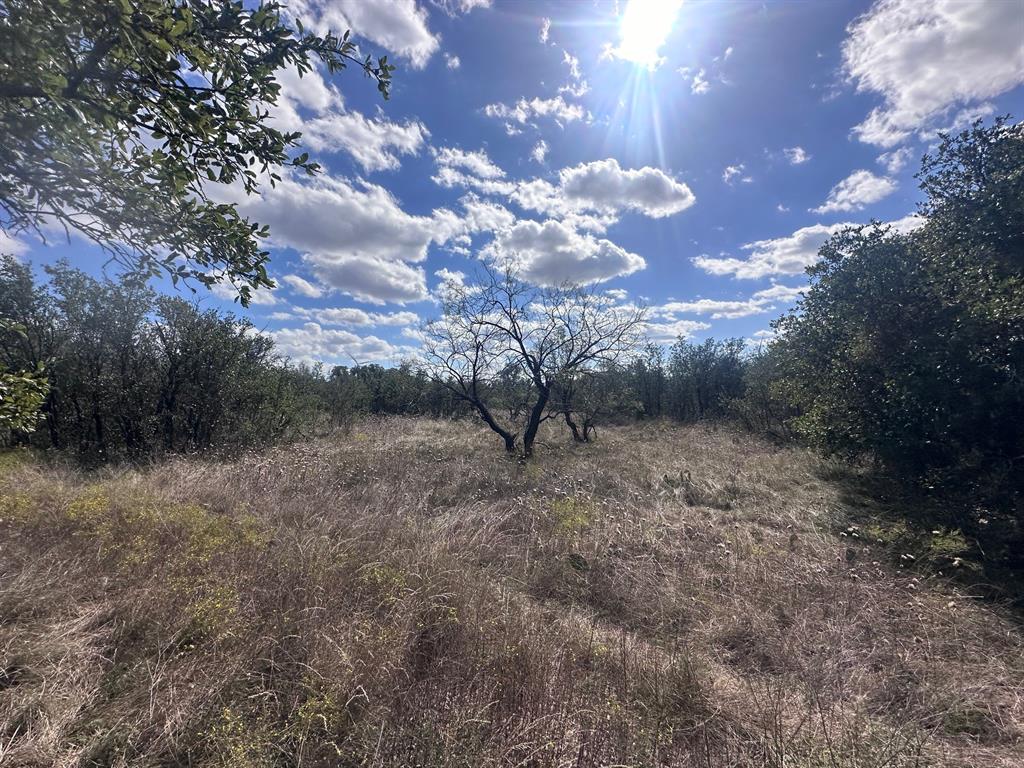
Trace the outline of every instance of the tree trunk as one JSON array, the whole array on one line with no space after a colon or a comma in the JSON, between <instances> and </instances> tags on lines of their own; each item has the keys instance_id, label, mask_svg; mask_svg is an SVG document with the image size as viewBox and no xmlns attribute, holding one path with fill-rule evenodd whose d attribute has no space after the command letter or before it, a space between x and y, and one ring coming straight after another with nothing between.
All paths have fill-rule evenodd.
<instances>
[{"instance_id":1,"label":"tree trunk","mask_svg":"<svg viewBox=\"0 0 1024 768\"><path fill-rule=\"evenodd\" d=\"M514 453L516 449L516 443L517 435L506 430L499 425L484 404L480 401L472 401L481 417L490 428L502 437L505 447L506 453Z\"/></svg>"},{"instance_id":2,"label":"tree trunk","mask_svg":"<svg viewBox=\"0 0 1024 768\"><path fill-rule=\"evenodd\" d=\"M550 396L550 387L538 387L538 399L531 411L528 423L523 435L523 453L524 457L528 457L532 456L535 438Z\"/></svg>"},{"instance_id":3,"label":"tree trunk","mask_svg":"<svg viewBox=\"0 0 1024 768\"><path fill-rule=\"evenodd\" d=\"M569 410L564 410L563 413L565 422L571 431L574 442L585 442L585 435L581 433Z\"/></svg>"}]
</instances>

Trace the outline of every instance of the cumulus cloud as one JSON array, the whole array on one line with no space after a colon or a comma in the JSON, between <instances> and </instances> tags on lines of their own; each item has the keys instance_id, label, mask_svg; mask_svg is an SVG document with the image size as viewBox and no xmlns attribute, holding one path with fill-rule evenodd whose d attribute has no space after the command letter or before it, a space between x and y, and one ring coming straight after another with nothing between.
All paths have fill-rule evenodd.
<instances>
[{"instance_id":1,"label":"cumulus cloud","mask_svg":"<svg viewBox=\"0 0 1024 768\"><path fill-rule=\"evenodd\" d=\"M722 176L722 180L727 184L732 185L737 178L744 183L751 183L754 179L748 175L744 175L745 165L741 163L740 164L727 166L724 170Z\"/></svg>"},{"instance_id":2,"label":"cumulus cloud","mask_svg":"<svg viewBox=\"0 0 1024 768\"><path fill-rule=\"evenodd\" d=\"M693 301L683 302L670 302L652 309L652 317L672 317L677 314L687 314L710 315L712 319L733 319L767 312L771 307L767 303L754 300L726 300L698 299Z\"/></svg>"},{"instance_id":3,"label":"cumulus cloud","mask_svg":"<svg viewBox=\"0 0 1024 768\"><path fill-rule=\"evenodd\" d=\"M789 163L793 165L797 165L802 164L810 160L811 156L800 146L783 149L783 153Z\"/></svg>"},{"instance_id":4,"label":"cumulus cloud","mask_svg":"<svg viewBox=\"0 0 1024 768\"><path fill-rule=\"evenodd\" d=\"M769 276L802 274L806 268L817 261L820 248L833 234L847 227L855 226L851 221L828 225L817 224L801 228L788 236L756 241L742 246L743 250L751 252L746 258L700 256L693 259L695 266L710 274L731 276L744 279L755 279ZM897 233L905 234L923 225L925 220L915 214L911 214L889 223Z\"/></svg>"},{"instance_id":5,"label":"cumulus cloud","mask_svg":"<svg viewBox=\"0 0 1024 768\"><path fill-rule=\"evenodd\" d=\"M301 75L293 64L278 71L277 78L280 88L276 104L270 107L269 121L277 128L283 131L304 131L303 111L309 111L317 115L333 112L338 113L343 107L343 100L336 87L327 84L322 75L322 68L318 65Z\"/></svg>"},{"instance_id":6,"label":"cumulus cloud","mask_svg":"<svg viewBox=\"0 0 1024 768\"><path fill-rule=\"evenodd\" d=\"M539 32L539 41L543 44L547 44L549 39L550 34L551 22L550 18L543 18Z\"/></svg>"},{"instance_id":7,"label":"cumulus cloud","mask_svg":"<svg viewBox=\"0 0 1024 768\"><path fill-rule=\"evenodd\" d=\"M364 38L408 60L414 68L422 68L439 46L439 38L428 30L426 10L418 8L414 0L377 0L372 3L361 0L293 0L289 5L289 12L301 19L306 26L319 32L352 30L355 36Z\"/></svg>"},{"instance_id":8,"label":"cumulus cloud","mask_svg":"<svg viewBox=\"0 0 1024 768\"><path fill-rule=\"evenodd\" d=\"M284 328L266 333L274 340L278 352L293 359L308 363L320 362L337 363L347 363L354 360L360 363L394 361L408 351L376 336L360 336L350 331L341 329L326 329L313 321L296 328Z\"/></svg>"},{"instance_id":9,"label":"cumulus cloud","mask_svg":"<svg viewBox=\"0 0 1024 768\"><path fill-rule=\"evenodd\" d=\"M484 109L484 113L488 116L508 120L521 125L533 119L543 117L550 117L559 125L587 118L587 114L581 105L567 103L562 95L546 99L535 97L529 100L519 99L513 106L502 103L489 104Z\"/></svg>"},{"instance_id":10,"label":"cumulus cloud","mask_svg":"<svg viewBox=\"0 0 1024 768\"><path fill-rule=\"evenodd\" d=\"M448 69L453 70L459 69L461 66L461 60L457 55L446 53L445 56L446 65Z\"/></svg>"},{"instance_id":11,"label":"cumulus cloud","mask_svg":"<svg viewBox=\"0 0 1024 768\"><path fill-rule=\"evenodd\" d=\"M366 171L393 170L400 166L399 155L416 155L430 134L424 125L418 121L407 121L403 123L394 123L382 118L368 119L357 111L340 114L330 114L310 120L303 125L303 143L315 151L342 149L349 153Z\"/></svg>"},{"instance_id":12,"label":"cumulus cloud","mask_svg":"<svg viewBox=\"0 0 1024 768\"><path fill-rule=\"evenodd\" d=\"M16 257L24 254L29 250L29 246L25 242L10 235L2 229L0 229L0 254L12 255Z\"/></svg>"},{"instance_id":13,"label":"cumulus cloud","mask_svg":"<svg viewBox=\"0 0 1024 768\"><path fill-rule=\"evenodd\" d=\"M279 301L276 289L261 288L252 290L249 298L250 306L275 306ZM239 290L237 286L227 280L210 285L210 291L218 298L225 301L236 301L239 297Z\"/></svg>"},{"instance_id":14,"label":"cumulus cloud","mask_svg":"<svg viewBox=\"0 0 1024 768\"><path fill-rule=\"evenodd\" d=\"M448 209L436 209L429 217L407 214L395 198L383 187L365 182L354 184L324 174L313 180L300 182L288 175L273 188L265 186L260 196L241 198L240 209L255 220L270 226L272 245L300 250L312 274L324 285L365 301L376 303L417 301L427 297L424 270L409 264L425 260L430 244L442 244L465 230L466 220Z\"/></svg>"},{"instance_id":15,"label":"cumulus cloud","mask_svg":"<svg viewBox=\"0 0 1024 768\"><path fill-rule=\"evenodd\" d=\"M464 170L479 178L488 179L503 178L506 172L492 161L484 150L466 151L456 148L447 147L438 150L435 156L435 160L438 166L455 168Z\"/></svg>"},{"instance_id":16,"label":"cumulus cloud","mask_svg":"<svg viewBox=\"0 0 1024 768\"><path fill-rule=\"evenodd\" d=\"M401 304L424 300L428 295L424 270L404 262L387 260L367 255L348 253L322 253L305 253L304 258L319 279L340 291L358 300L374 304L396 303Z\"/></svg>"},{"instance_id":17,"label":"cumulus cloud","mask_svg":"<svg viewBox=\"0 0 1024 768\"><path fill-rule=\"evenodd\" d=\"M622 169L614 158L579 165L562 170L559 175L561 192L567 200L581 207L602 211L625 209L634 210L656 219L675 214L693 205L695 197L687 185L669 176L659 169L651 167L636 169Z\"/></svg>"},{"instance_id":18,"label":"cumulus cloud","mask_svg":"<svg viewBox=\"0 0 1024 768\"><path fill-rule=\"evenodd\" d=\"M579 80L581 76L578 58L572 55L567 51L563 49L563 62L569 66L570 72L570 76L575 80Z\"/></svg>"},{"instance_id":19,"label":"cumulus cloud","mask_svg":"<svg viewBox=\"0 0 1024 768\"><path fill-rule=\"evenodd\" d=\"M297 275L289 274L282 277L281 280L292 288L295 293L311 298L321 298L324 294L324 290L318 286Z\"/></svg>"},{"instance_id":20,"label":"cumulus cloud","mask_svg":"<svg viewBox=\"0 0 1024 768\"><path fill-rule=\"evenodd\" d=\"M893 175L897 173L903 169L914 153L910 148L901 148L895 150L883 153L877 158L877 162L885 168L888 174Z\"/></svg>"},{"instance_id":21,"label":"cumulus cloud","mask_svg":"<svg viewBox=\"0 0 1024 768\"><path fill-rule=\"evenodd\" d=\"M536 162L542 164L544 163L549 147L547 143L542 139L537 142L537 143L531 152L531 158Z\"/></svg>"},{"instance_id":22,"label":"cumulus cloud","mask_svg":"<svg viewBox=\"0 0 1024 768\"><path fill-rule=\"evenodd\" d=\"M348 307L308 308L292 307L293 316L313 321L322 326L406 326L418 323L420 318L416 313L405 311L387 313L367 312L359 308Z\"/></svg>"},{"instance_id":23,"label":"cumulus cloud","mask_svg":"<svg viewBox=\"0 0 1024 768\"><path fill-rule=\"evenodd\" d=\"M541 285L556 285L565 283L592 284L645 269L646 263L642 257L629 252L609 241L578 232L563 222L551 220L541 223L522 219L511 227L499 233L482 251L483 256L494 263L502 264L509 263L519 270L525 280Z\"/></svg>"},{"instance_id":24,"label":"cumulus cloud","mask_svg":"<svg viewBox=\"0 0 1024 768\"><path fill-rule=\"evenodd\" d=\"M807 266L815 262L820 248L831 235L849 225L847 222L831 225L817 224L801 228L789 236L752 242L742 247L751 253L747 258L716 258L701 256L693 260L695 265L706 272L717 275L732 275L738 278L754 279L772 275L795 275L803 273Z\"/></svg>"},{"instance_id":25,"label":"cumulus cloud","mask_svg":"<svg viewBox=\"0 0 1024 768\"><path fill-rule=\"evenodd\" d=\"M673 301L651 308L651 317L675 320L679 314L687 314L710 315L711 319L735 319L774 311L778 308L773 302L790 302L800 295L807 286L787 286L774 283L771 287L755 292L749 299L733 300L723 300L702 298L690 301Z\"/></svg>"},{"instance_id":26,"label":"cumulus cloud","mask_svg":"<svg viewBox=\"0 0 1024 768\"><path fill-rule=\"evenodd\" d=\"M632 210L656 219L678 213L694 205L695 197L687 185L669 176L659 169L650 166L637 169L623 169L614 158L579 164L580 165L560 170L558 186L541 179L521 184L513 195L513 199L520 207L553 215L565 216L588 211L613 215L625 210ZM606 221L601 223L599 228L607 225Z\"/></svg>"},{"instance_id":27,"label":"cumulus cloud","mask_svg":"<svg viewBox=\"0 0 1024 768\"><path fill-rule=\"evenodd\" d=\"M302 144L316 152L346 151L367 171L392 170L400 167L399 155L417 155L430 133L420 121L410 120L400 123L390 121L382 117L368 118L356 111L345 111L341 96L335 88L324 81L319 67L300 76L293 66L282 70L279 79L281 89L277 102L270 110L270 120L280 130L302 132Z\"/></svg>"},{"instance_id":28,"label":"cumulus cloud","mask_svg":"<svg viewBox=\"0 0 1024 768\"><path fill-rule=\"evenodd\" d=\"M710 329L711 325L707 322L683 319L675 319L671 320L649 320L646 324L646 334L654 342L672 342L678 338L689 339L698 331Z\"/></svg>"},{"instance_id":29,"label":"cumulus cloud","mask_svg":"<svg viewBox=\"0 0 1024 768\"><path fill-rule=\"evenodd\" d=\"M493 0L430 0L431 4L438 8L451 17L467 13L477 8L490 8Z\"/></svg>"},{"instance_id":30,"label":"cumulus cloud","mask_svg":"<svg viewBox=\"0 0 1024 768\"><path fill-rule=\"evenodd\" d=\"M1021 9L1018 1L971 3L960 0L880 0L850 26L843 47L843 64L847 75L859 91L877 93L884 100L853 130L861 141L888 147L894 146L918 130L942 118L953 108L990 98L1024 83L1024 38L1021 27Z\"/></svg>"},{"instance_id":31,"label":"cumulus cloud","mask_svg":"<svg viewBox=\"0 0 1024 768\"><path fill-rule=\"evenodd\" d=\"M691 83L691 92L696 95L706 94L710 89L710 85L706 77L705 70L701 67L694 76Z\"/></svg>"},{"instance_id":32,"label":"cumulus cloud","mask_svg":"<svg viewBox=\"0 0 1024 768\"><path fill-rule=\"evenodd\" d=\"M879 176L869 171L861 169L852 173L832 188L825 203L811 210L816 213L861 210L866 206L882 199L894 192L898 186L897 182L891 178Z\"/></svg>"}]
</instances>

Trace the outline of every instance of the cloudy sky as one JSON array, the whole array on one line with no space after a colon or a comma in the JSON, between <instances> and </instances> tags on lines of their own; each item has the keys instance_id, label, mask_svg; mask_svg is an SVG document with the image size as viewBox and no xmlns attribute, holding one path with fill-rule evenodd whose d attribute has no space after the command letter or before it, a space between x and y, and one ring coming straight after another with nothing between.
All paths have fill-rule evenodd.
<instances>
[{"instance_id":1,"label":"cloudy sky","mask_svg":"<svg viewBox=\"0 0 1024 768\"><path fill-rule=\"evenodd\" d=\"M731 3L661 0L543 2L463 0L291 0L291 10L313 29L352 30L364 52L387 55L397 67L391 101L383 102L359 73L287 75L275 120L304 134L304 144L326 170L317 179L291 178L241 206L255 219L271 225L275 291L262 292L247 313L289 356L338 363L396 360L415 346L415 325L438 311L432 297L444 282L471 272L477 259L512 258L535 283L576 281L596 284L623 300L649 304L654 338L764 337L770 321L792 304L805 280L803 270L828 234L847 223L878 219L911 228L919 192L912 174L938 132L1001 113L1024 114L1024 0L913 0ZM64 256L93 273L102 269L103 256L75 241L69 245L13 245L37 265ZM229 290L200 296L205 305L232 308Z\"/></svg>"}]
</instances>

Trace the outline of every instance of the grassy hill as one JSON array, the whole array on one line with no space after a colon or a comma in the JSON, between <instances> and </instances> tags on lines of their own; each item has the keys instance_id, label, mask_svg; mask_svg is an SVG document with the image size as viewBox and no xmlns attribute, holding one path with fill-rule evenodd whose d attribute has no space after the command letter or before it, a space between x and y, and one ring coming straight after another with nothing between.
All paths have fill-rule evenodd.
<instances>
[{"instance_id":1,"label":"grassy hill","mask_svg":"<svg viewBox=\"0 0 1024 768\"><path fill-rule=\"evenodd\" d=\"M536 462L525 464L504 457L492 434L473 424L398 418L361 423L346 435L221 462L174 459L148 469L86 475L7 454L0 472L0 762L5 766L759 766L833 768L900 766L1018 766L1024 763L1024 639L1012 613L969 596L937 572L956 568L962 541L939 530L927 544L928 570L894 547L893 529L865 518L810 454L719 429L652 424L601 430L594 445L573 448L559 435L543 436Z\"/></svg>"}]
</instances>

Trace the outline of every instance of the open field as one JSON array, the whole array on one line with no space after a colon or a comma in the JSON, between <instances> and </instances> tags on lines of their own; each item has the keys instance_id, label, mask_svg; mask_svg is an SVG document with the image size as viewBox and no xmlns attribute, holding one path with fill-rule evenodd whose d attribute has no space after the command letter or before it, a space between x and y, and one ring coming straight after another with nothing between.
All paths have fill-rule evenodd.
<instances>
[{"instance_id":1,"label":"open field","mask_svg":"<svg viewBox=\"0 0 1024 768\"><path fill-rule=\"evenodd\" d=\"M545 434L533 464L508 460L493 435L477 424L395 418L361 423L348 434L221 463L174 459L153 468L87 476L5 456L0 483L0 764L7 766L763 766L802 768L909 766L1018 766L1024 764L1024 639L1013 615L924 570L901 570L881 528L851 528L843 497L810 454L721 429L651 425L602 429L595 444L574 448L561 433ZM935 562L956 552L952 536L935 535Z\"/></svg>"}]
</instances>

